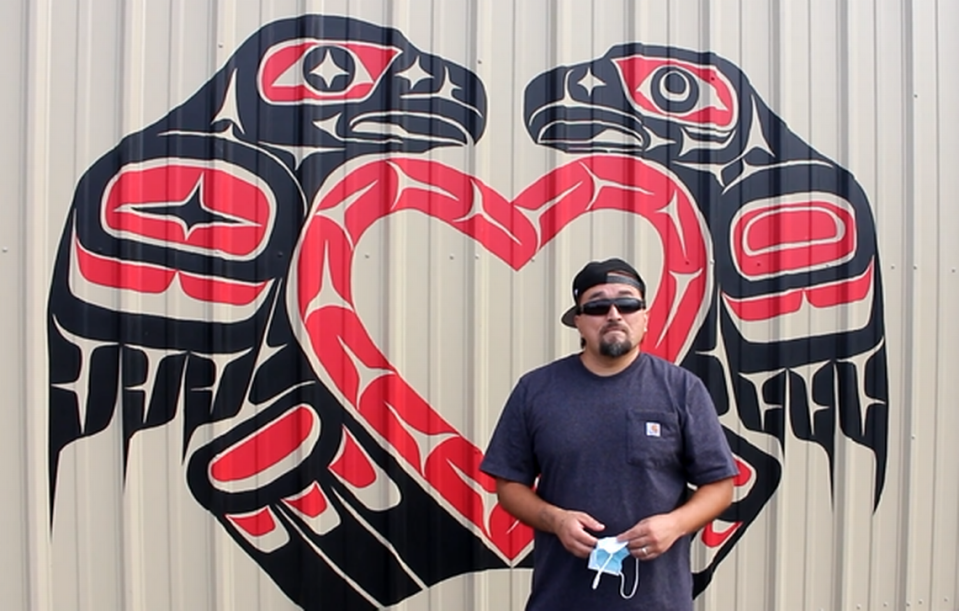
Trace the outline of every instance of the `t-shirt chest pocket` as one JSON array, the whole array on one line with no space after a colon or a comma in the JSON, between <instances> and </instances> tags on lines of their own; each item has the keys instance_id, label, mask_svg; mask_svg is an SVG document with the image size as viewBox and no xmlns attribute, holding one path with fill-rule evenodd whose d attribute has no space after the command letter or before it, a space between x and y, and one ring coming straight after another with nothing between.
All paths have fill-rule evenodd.
<instances>
[{"instance_id":1,"label":"t-shirt chest pocket","mask_svg":"<svg viewBox=\"0 0 959 611\"><path fill-rule=\"evenodd\" d=\"M682 439L677 416L672 412L628 410L626 416L626 436L627 462L634 465L664 467L680 464L681 460Z\"/></svg>"}]
</instances>

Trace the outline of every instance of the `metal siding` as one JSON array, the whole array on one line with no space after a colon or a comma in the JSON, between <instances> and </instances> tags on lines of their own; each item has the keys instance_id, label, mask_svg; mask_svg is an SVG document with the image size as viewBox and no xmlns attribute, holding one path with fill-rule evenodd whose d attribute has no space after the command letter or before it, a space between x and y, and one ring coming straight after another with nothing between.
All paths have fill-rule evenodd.
<instances>
[{"instance_id":1,"label":"metal siding","mask_svg":"<svg viewBox=\"0 0 959 611\"><path fill-rule=\"evenodd\" d=\"M0 461L8 493L0 504L0 521L7 525L7 532L0 547L0 563L5 569L0 580L3 603L10 608L27 608L29 603L30 539L27 534L30 520L29 505L25 502L27 487L27 413L23 408L25 401L23 354L25 343L22 320L26 257L18 237L23 230L25 208L22 204L25 193L23 151L27 136L22 121L14 120L7 130L0 153L0 178L7 187L8 195L2 207L4 221L0 226L0 273L8 296L0 306L0 332L8 351L17 353L18 357L5 359L0 372L0 384L6 391L6 403L3 413L8 424L0 433ZM0 105L12 119L22 117L25 110L25 87L28 75L26 68L26 6L22 3L16 3L3 11L3 18L0 22L0 49L9 62L5 73L9 83L0 94Z\"/></svg>"},{"instance_id":2,"label":"metal siding","mask_svg":"<svg viewBox=\"0 0 959 611\"><path fill-rule=\"evenodd\" d=\"M959 22L959 6L941 1L937 6L936 22L937 62L937 175L939 206L936 211L936 223L938 252L935 261L939 291L937 302L937 325L936 370L936 426L933 441L937 450L932 485L934 493L933 525L935 532L932 553L932 579L930 597L931 604L959 606L959 553L959 486L955 486L954 468L959 462L959 449L950 431L959 431L959 416L949 382L952 363L959 361L959 348L954 340L959 337L959 327L948 306L959 299L959 242L954 237L959 229L959 215L944 204L959 187L959 176L951 169L959 166L959 158L951 144L950 134L959 133L959 123L951 111L959 101L959 83L949 77L948 59L959 52L959 39L952 35L952 27Z\"/></svg>"},{"instance_id":3,"label":"metal siding","mask_svg":"<svg viewBox=\"0 0 959 611\"><path fill-rule=\"evenodd\" d=\"M768 437L750 432L731 412L722 421L738 434L783 459L781 485L697 601L697 610L959 609L959 413L949 381L959 360L959 324L951 309L959 300L959 216L952 196L959 188L958 120L959 82L952 60L959 55L959 6L947 0L805 1L536 2L404 3L364 1L159 2L107 0L20 0L0 7L0 43L8 60L8 82L0 106L11 120L0 154L8 196L0 233L2 281L11 297L1 307L8 354L0 371L8 422L0 438L0 463L8 494L0 509L8 534L3 540L0 608L36 610L295 609L295 604L195 499L187 485L185 455L229 430L228 423L199 428L188 449L183 448L183 409L171 423L136 434L123 473L120 417L96 435L73 442L61 454L54 520L48 483L47 303L57 246L80 176L124 137L156 122L207 82L253 32L276 19L305 14L345 15L400 30L414 46L475 71L488 89L487 130L475 146L435 149L421 156L476 176L508 199L576 156L533 144L524 127L522 99L528 81L547 69L597 59L615 45L632 41L714 52L741 69L757 93L797 136L858 179L874 212L881 267L889 386L889 444L885 488L873 512L874 455L837 432L833 481L823 449L787 433L782 453ZM525 371L577 348L577 337L556 322L567 305L570 279L586 259L628 253L643 271L658 268L663 255L648 224L609 210L581 217L517 271L448 225L407 210L375 222L355 246L353 298L371 336L412 387L464 436L483 449L514 381ZM395 605L404 610L522 608L530 584L526 570L487 570L454 577ZM812 320L770 323L769 335L802 331ZM333 171L330 183L345 177L354 164Z\"/></svg>"}]
</instances>

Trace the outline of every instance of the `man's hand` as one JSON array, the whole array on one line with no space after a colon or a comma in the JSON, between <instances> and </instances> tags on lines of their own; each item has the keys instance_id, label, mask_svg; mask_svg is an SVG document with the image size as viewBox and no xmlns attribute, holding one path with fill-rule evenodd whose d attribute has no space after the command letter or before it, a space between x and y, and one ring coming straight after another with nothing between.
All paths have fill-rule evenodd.
<instances>
[{"instance_id":1,"label":"man's hand","mask_svg":"<svg viewBox=\"0 0 959 611\"><path fill-rule=\"evenodd\" d=\"M679 521L673 513L650 516L642 520L628 530L617 536L620 541L628 541L627 547L632 555L641 560L651 560L666 552L673 544L684 533Z\"/></svg>"},{"instance_id":2,"label":"man's hand","mask_svg":"<svg viewBox=\"0 0 959 611\"><path fill-rule=\"evenodd\" d=\"M641 560L651 560L663 554L682 536L696 531L715 518L731 503L733 491L733 478L728 478L700 486L684 504L669 513L647 517L616 537L621 541L628 541L627 547L632 555Z\"/></svg>"},{"instance_id":3,"label":"man's hand","mask_svg":"<svg viewBox=\"0 0 959 611\"><path fill-rule=\"evenodd\" d=\"M498 499L504 509L524 523L539 531L552 533L556 535L567 550L577 557L586 558L595 546L597 539L589 533L587 529L597 532L604 530L605 526L587 513L563 509L547 502L538 496L534 490L522 483L497 478L497 491Z\"/></svg>"},{"instance_id":4,"label":"man's hand","mask_svg":"<svg viewBox=\"0 0 959 611\"><path fill-rule=\"evenodd\" d=\"M567 551L580 558L587 558L597 542L596 538L589 533L586 528L596 532L605 529L603 525L587 513L577 511L563 510L555 507L554 517L555 523L552 531L560 540Z\"/></svg>"}]
</instances>

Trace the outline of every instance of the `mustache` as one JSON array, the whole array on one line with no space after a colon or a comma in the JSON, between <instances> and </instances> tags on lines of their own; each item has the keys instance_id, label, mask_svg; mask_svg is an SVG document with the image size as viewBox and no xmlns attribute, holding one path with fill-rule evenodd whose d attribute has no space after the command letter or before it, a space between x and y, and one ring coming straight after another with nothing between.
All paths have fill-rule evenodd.
<instances>
[{"instance_id":1,"label":"mustache","mask_svg":"<svg viewBox=\"0 0 959 611\"><path fill-rule=\"evenodd\" d=\"M605 333L612 330L620 330L628 333L629 329L625 325L618 323L609 323L611 324L604 325L601 329L601 333Z\"/></svg>"}]
</instances>

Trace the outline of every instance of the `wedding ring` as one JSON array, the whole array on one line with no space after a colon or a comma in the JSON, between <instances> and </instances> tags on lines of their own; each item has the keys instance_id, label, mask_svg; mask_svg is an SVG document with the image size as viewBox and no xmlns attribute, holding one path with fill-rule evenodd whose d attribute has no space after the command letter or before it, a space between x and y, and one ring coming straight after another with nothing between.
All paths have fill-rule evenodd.
<instances>
[{"instance_id":1,"label":"wedding ring","mask_svg":"<svg viewBox=\"0 0 959 611\"><path fill-rule=\"evenodd\" d=\"M647 555L647 550L646 546L645 546L641 548L641 551L644 557L645 556Z\"/></svg>"}]
</instances>

